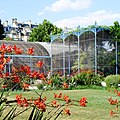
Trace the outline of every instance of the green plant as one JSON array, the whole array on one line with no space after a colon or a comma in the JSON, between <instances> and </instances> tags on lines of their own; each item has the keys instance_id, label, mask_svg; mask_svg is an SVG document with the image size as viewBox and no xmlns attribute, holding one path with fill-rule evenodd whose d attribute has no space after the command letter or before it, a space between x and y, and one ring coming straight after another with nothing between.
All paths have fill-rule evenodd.
<instances>
[{"instance_id":1,"label":"green plant","mask_svg":"<svg viewBox=\"0 0 120 120\"><path fill-rule=\"evenodd\" d=\"M96 74L96 76L92 70L83 70L79 73L75 74L72 78L76 83L78 85L89 85L87 86L92 85L101 85L101 82L104 81L104 77L102 75Z\"/></svg>"},{"instance_id":2,"label":"green plant","mask_svg":"<svg viewBox=\"0 0 120 120\"><path fill-rule=\"evenodd\" d=\"M44 88L45 84L43 83L41 84L40 82L38 85L37 83L37 87L40 91L41 90Z\"/></svg>"},{"instance_id":3,"label":"green plant","mask_svg":"<svg viewBox=\"0 0 120 120\"><path fill-rule=\"evenodd\" d=\"M70 98L68 95L64 94L64 96L61 92L58 94L54 93L54 97L53 97L52 101L46 102L47 98L42 96L43 94L44 89L39 93L32 85L30 81L31 79L38 80L43 80L47 86L47 87L51 85L52 85L53 88L58 87L59 87L60 83L61 83L61 79L59 74L56 74L51 77L51 80L48 80L42 72L41 74L39 68L43 67L43 65L42 61L38 61L36 64L37 68L38 66L38 71L36 70L30 70L32 69L28 66L24 65L16 66L12 66L12 71L9 73L5 73L4 69L6 64L10 64L9 63L11 59L10 57L6 57L5 59L4 54L8 52L9 52L9 54L14 52L17 54L22 54L22 50L21 49L11 45L9 46L4 45L6 44L2 44L2 46L0 46L0 56L0 78L3 78L1 79L0 80L0 117L3 116L3 120L10 120L17 119L19 115L23 115L26 112L28 112L28 120L42 120L40 119L49 120L53 119L55 120L63 113L68 114L66 115L71 115L71 113L69 109L68 110L68 106L75 105L77 105L78 103L79 106L86 107L87 101L86 102L86 97L83 97L79 100L75 100ZM14 89L18 90L18 86L19 88L23 88L23 90L29 92L29 86L33 88L34 94L36 93L37 94L37 98L36 98L33 96L32 95L30 99L25 96L24 97L21 93L16 95L16 100L15 98L12 100L7 98ZM27 50L29 55L33 55L33 48L31 48ZM68 85L65 81L62 86L66 89L68 88ZM38 87L41 88L43 87L39 83ZM8 90L6 93L5 88L8 88Z\"/></svg>"},{"instance_id":4,"label":"green plant","mask_svg":"<svg viewBox=\"0 0 120 120\"><path fill-rule=\"evenodd\" d=\"M60 88L61 84L61 78L59 74L58 73L54 73L50 78L51 81L52 79L51 86L53 89L57 89Z\"/></svg>"},{"instance_id":5,"label":"green plant","mask_svg":"<svg viewBox=\"0 0 120 120\"><path fill-rule=\"evenodd\" d=\"M108 75L105 79L106 84L108 89L111 88L116 88L117 90L118 86L119 82L120 84L120 75Z\"/></svg>"}]
</instances>

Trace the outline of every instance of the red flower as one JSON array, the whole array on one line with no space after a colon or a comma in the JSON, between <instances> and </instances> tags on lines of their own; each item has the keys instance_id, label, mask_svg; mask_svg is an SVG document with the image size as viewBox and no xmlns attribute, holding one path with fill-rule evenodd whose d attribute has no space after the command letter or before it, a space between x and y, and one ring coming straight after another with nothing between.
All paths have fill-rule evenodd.
<instances>
[{"instance_id":1,"label":"red flower","mask_svg":"<svg viewBox=\"0 0 120 120\"><path fill-rule=\"evenodd\" d=\"M65 114L70 115L71 115L70 110L67 108L65 108L64 111Z\"/></svg>"},{"instance_id":2,"label":"red flower","mask_svg":"<svg viewBox=\"0 0 120 120\"><path fill-rule=\"evenodd\" d=\"M4 65L2 64L0 64L0 70L3 70L4 69Z\"/></svg>"},{"instance_id":3,"label":"red flower","mask_svg":"<svg viewBox=\"0 0 120 120\"><path fill-rule=\"evenodd\" d=\"M13 47L14 52L15 51L17 50L17 46L15 44Z\"/></svg>"},{"instance_id":4,"label":"red flower","mask_svg":"<svg viewBox=\"0 0 120 120\"><path fill-rule=\"evenodd\" d=\"M34 48L32 47L33 48L29 48L27 52L29 55L34 55Z\"/></svg>"},{"instance_id":5,"label":"red flower","mask_svg":"<svg viewBox=\"0 0 120 120\"><path fill-rule=\"evenodd\" d=\"M38 73L39 72L35 71L34 72L30 74L31 79L32 78L36 78L38 75Z\"/></svg>"},{"instance_id":6,"label":"red flower","mask_svg":"<svg viewBox=\"0 0 120 120\"><path fill-rule=\"evenodd\" d=\"M63 84L63 88L68 89L69 85L65 82Z\"/></svg>"},{"instance_id":7,"label":"red flower","mask_svg":"<svg viewBox=\"0 0 120 120\"><path fill-rule=\"evenodd\" d=\"M117 92L117 96L120 96L120 92Z\"/></svg>"},{"instance_id":8,"label":"red flower","mask_svg":"<svg viewBox=\"0 0 120 120\"><path fill-rule=\"evenodd\" d=\"M27 75L30 75L31 71L29 66L25 66L25 71Z\"/></svg>"},{"instance_id":9,"label":"red flower","mask_svg":"<svg viewBox=\"0 0 120 120\"><path fill-rule=\"evenodd\" d=\"M42 67L43 66L43 62L42 61L38 61L36 65L38 66L36 67Z\"/></svg>"},{"instance_id":10,"label":"red flower","mask_svg":"<svg viewBox=\"0 0 120 120\"><path fill-rule=\"evenodd\" d=\"M39 73L38 76L40 79L45 80L45 76L44 73Z\"/></svg>"},{"instance_id":11,"label":"red flower","mask_svg":"<svg viewBox=\"0 0 120 120\"><path fill-rule=\"evenodd\" d=\"M16 95L17 104L21 107L27 107L29 104L26 98L23 98L22 100L22 95Z\"/></svg>"},{"instance_id":12,"label":"red flower","mask_svg":"<svg viewBox=\"0 0 120 120\"><path fill-rule=\"evenodd\" d=\"M4 54L6 47L6 46L3 42L2 45L0 47L0 52L3 52Z\"/></svg>"},{"instance_id":13,"label":"red flower","mask_svg":"<svg viewBox=\"0 0 120 120\"><path fill-rule=\"evenodd\" d=\"M8 45L7 47L6 45L6 52L11 53L12 51L12 45Z\"/></svg>"},{"instance_id":14,"label":"red flower","mask_svg":"<svg viewBox=\"0 0 120 120\"><path fill-rule=\"evenodd\" d=\"M16 75L14 76L13 77L13 82L16 83L20 83L21 82L19 77Z\"/></svg>"},{"instance_id":15,"label":"red flower","mask_svg":"<svg viewBox=\"0 0 120 120\"><path fill-rule=\"evenodd\" d=\"M108 100L111 105L117 105L119 101L117 100L119 99L114 100L111 98L108 99Z\"/></svg>"},{"instance_id":16,"label":"red flower","mask_svg":"<svg viewBox=\"0 0 120 120\"><path fill-rule=\"evenodd\" d=\"M58 94L54 93L54 98L62 98L62 93Z\"/></svg>"},{"instance_id":17,"label":"red flower","mask_svg":"<svg viewBox=\"0 0 120 120\"><path fill-rule=\"evenodd\" d=\"M22 54L22 49L16 47L15 52L15 54Z\"/></svg>"},{"instance_id":18,"label":"red flower","mask_svg":"<svg viewBox=\"0 0 120 120\"><path fill-rule=\"evenodd\" d=\"M45 101L40 98L39 98L34 101L34 105L35 105L44 112L46 111L46 108Z\"/></svg>"},{"instance_id":19,"label":"red flower","mask_svg":"<svg viewBox=\"0 0 120 120\"><path fill-rule=\"evenodd\" d=\"M65 103L69 103L71 101L69 97L65 95L64 95L63 99L67 102Z\"/></svg>"},{"instance_id":20,"label":"red flower","mask_svg":"<svg viewBox=\"0 0 120 120\"><path fill-rule=\"evenodd\" d=\"M111 117L116 116L116 112L115 112L112 110L110 110L110 115Z\"/></svg>"},{"instance_id":21,"label":"red flower","mask_svg":"<svg viewBox=\"0 0 120 120\"><path fill-rule=\"evenodd\" d=\"M85 107L86 107L86 105L87 101L85 97L82 97L79 101L80 106Z\"/></svg>"},{"instance_id":22,"label":"red flower","mask_svg":"<svg viewBox=\"0 0 120 120\"><path fill-rule=\"evenodd\" d=\"M30 84L23 83L23 87L24 89L28 89L30 85Z\"/></svg>"},{"instance_id":23,"label":"red flower","mask_svg":"<svg viewBox=\"0 0 120 120\"><path fill-rule=\"evenodd\" d=\"M60 105L58 105L56 100L53 100L51 103L52 106L54 107L58 107Z\"/></svg>"}]
</instances>

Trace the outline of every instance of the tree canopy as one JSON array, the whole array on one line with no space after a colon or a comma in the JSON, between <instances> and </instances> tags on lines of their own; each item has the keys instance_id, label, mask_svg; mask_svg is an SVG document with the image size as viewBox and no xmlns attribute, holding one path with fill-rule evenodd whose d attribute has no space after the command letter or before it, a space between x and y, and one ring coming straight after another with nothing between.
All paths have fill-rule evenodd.
<instances>
[{"instance_id":1,"label":"tree canopy","mask_svg":"<svg viewBox=\"0 0 120 120\"><path fill-rule=\"evenodd\" d=\"M110 26L110 35L112 39L120 42L120 25L118 21L115 21L114 24L114 26Z\"/></svg>"},{"instance_id":2,"label":"tree canopy","mask_svg":"<svg viewBox=\"0 0 120 120\"><path fill-rule=\"evenodd\" d=\"M4 35L4 28L2 24L1 23L1 19L0 22L0 40L4 38L3 33Z\"/></svg>"},{"instance_id":3,"label":"tree canopy","mask_svg":"<svg viewBox=\"0 0 120 120\"><path fill-rule=\"evenodd\" d=\"M44 20L41 25L40 23L37 28L32 29L32 33L31 31L29 39L28 41L35 42L35 41L42 42L50 42L50 36L52 32L53 35L58 34L62 32L62 29L57 27L50 22L45 19Z\"/></svg>"}]
</instances>

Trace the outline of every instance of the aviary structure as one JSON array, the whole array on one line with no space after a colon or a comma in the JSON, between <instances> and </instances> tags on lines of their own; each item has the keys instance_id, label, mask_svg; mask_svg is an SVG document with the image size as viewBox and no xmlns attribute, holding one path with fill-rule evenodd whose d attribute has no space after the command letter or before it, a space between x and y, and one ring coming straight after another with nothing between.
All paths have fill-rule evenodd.
<instances>
[{"instance_id":1,"label":"aviary structure","mask_svg":"<svg viewBox=\"0 0 120 120\"><path fill-rule=\"evenodd\" d=\"M89 28L84 28L84 29L79 27L74 30L71 30L67 29L60 34L61 35L51 36L51 71L62 71L64 75L70 75L72 71L76 71L80 72L83 69L90 69L94 70L95 74L102 73L106 76L106 75L111 74L118 74L119 72L120 60L117 58L119 58L120 46L118 43L112 40L111 40L109 32L110 32L109 28L101 27L96 25Z\"/></svg>"}]
</instances>

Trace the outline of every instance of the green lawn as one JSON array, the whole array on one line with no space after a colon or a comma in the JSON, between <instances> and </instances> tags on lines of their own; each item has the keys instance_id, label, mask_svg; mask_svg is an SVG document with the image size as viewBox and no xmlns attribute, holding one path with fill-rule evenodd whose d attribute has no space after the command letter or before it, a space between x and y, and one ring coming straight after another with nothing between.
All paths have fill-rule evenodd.
<instances>
[{"instance_id":1,"label":"green lawn","mask_svg":"<svg viewBox=\"0 0 120 120\"><path fill-rule=\"evenodd\" d=\"M116 99L120 100L120 97L116 96L116 94L111 93L106 90L87 89L84 89L80 90L61 90L49 91L45 91L42 96L44 97L45 96L47 97L47 101L49 101L53 99L53 95L54 93L58 93L62 92L63 96L65 94L69 96L71 99L78 100L83 96L87 98L88 104L87 102L87 107L75 106L71 106L67 108L69 108L71 112L71 116L63 115L59 115L61 116L57 119L60 120L120 120L120 108L119 108L117 117L110 117L109 113L112 108L113 110L115 106L114 105L110 105L108 101L108 98L112 97L114 99L118 98ZM10 99L14 99L16 94L24 94L22 95L28 98L35 97L36 99L37 95L35 92L32 91L26 92L17 91L19 92L12 92L8 98ZM28 115L30 111L27 111L24 115L20 115L19 118L14 119L16 120L27 120L28 116L26 115ZM39 93L41 93L41 91L36 91ZM0 119L1 120L2 120L2 118Z\"/></svg>"}]
</instances>

